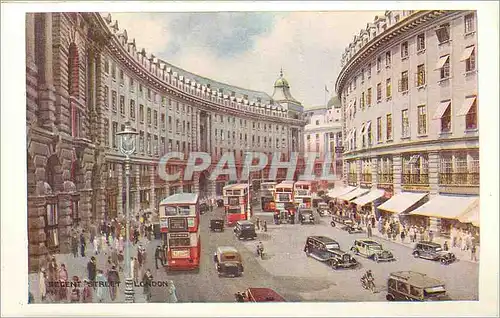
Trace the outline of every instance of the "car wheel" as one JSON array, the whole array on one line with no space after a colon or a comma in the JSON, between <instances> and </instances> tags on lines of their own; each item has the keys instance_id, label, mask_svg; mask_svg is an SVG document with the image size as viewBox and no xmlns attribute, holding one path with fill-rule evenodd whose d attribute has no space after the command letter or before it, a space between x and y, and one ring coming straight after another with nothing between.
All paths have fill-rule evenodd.
<instances>
[{"instance_id":1,"label":"car wheel","mask_svg":"<svg viewBox=\"0 0 500 318\"><path fill-rule=\"evenodd\" d=\"M413 256L416 258L419 258L420 256L420 255L418 251L414 251L416 252L413 252Z\"/></svg>"},{"instance_id":2,"label":"car wheel","mask_svg":"<svg viewBox=\"0 0 500 318\"><path fill-rule=\"evenodd\" d=\"M350 230L347 231L349 232L347 233L352 234L352 231Z\"/></svg>"},{"instance_id":3,"label":"car wheel","mask_svg":"<svg viewBox=\"0 0 500 318\"><path fill-rule=\"evenodd\" d=\"M448 264L447 260L443 258L440 260L441 264L446 265Z\"/></svg>"},{"instance_id":4,"label":"car wheel","mask_svg":"<svg viewBox=\"0 0 500 318\"><path fill-rule=\"evenodd\" d=\"M330 223L332 227L335 227L336 225L333 221Z\"/></svg>"},{"instance_id":5,"label":"car wheel","mask_svg":"<svg viewBox=\"0 0 500 318\"><path fill-rule=\"evenodd\" d=\"M379 263L377 262L379 262L379 258L378 255L374 255L374 258L373 258L375 262Z\"/></svg>"},{"instance_id":6,"label":"car wheel","mask_svg":"<svg viewBox=\"0 0 500 318\"><path fill-rule=\"evenodd\" d=\"M337 263L336 261L331 261L330 264L331 267L336 270L338 268Z\"/></svg>"},{"instance_id":7,"label":"car wheel","mask_svg":"<svg viewBox=\"0 0 500 318\"><path fill-rule=\"evenodd\" d=\"M391 294L387 294L386 296L386 300L389 301L394 301L395 299L393 295Z\"/></svg>"}]
</instances>

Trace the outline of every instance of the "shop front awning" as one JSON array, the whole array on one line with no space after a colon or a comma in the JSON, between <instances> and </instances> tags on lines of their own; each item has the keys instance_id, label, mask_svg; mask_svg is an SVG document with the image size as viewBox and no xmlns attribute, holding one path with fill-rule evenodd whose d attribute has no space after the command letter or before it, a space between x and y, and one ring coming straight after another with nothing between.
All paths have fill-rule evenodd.
<instances>
[{"instance_id":1,"label":"shop front awning","mask_svg":"<svg viewBox=\"0 0 500 318\"><path fill-rule=\"evenodd\" d=\"M448 55L447 55L440 57L440 58L437 63L435 69L436 70L437 70L441 69L444 65L449 59L450 56Z\"/></svg>"},{"instance_id":2,"label":"shop front awning","mask_svg":"<svg viewBox=\"0 0 500 318\"><path fill-rule=\"evenodd\" d=\"M397 213L401 213L407 210L413 205L425 197L429 193L419 193L403 192L395 195L390 199L377 208L383 210L390 212Z\"/></svg>"},{"instance_id":3,"label":"shop front awning","mask_svg":"<svg viewBox=\"0 0 500 318\"><path fill-rule=\"evenodd\" d=\"M342 195L352 191L356 189L357 188L350 186L346 186L348 187L341 187L335 188L331 190L327 193L328 196L332 198L337 198Z\"/></svg>"},{"instance_id":4,"label":"shop front awning","mask_svg":"<svg viewBox=\"0 0 500 318\"><path fill-rule=\"evenodd\" d=\"M474 46L466 47L461 57L460 61L464 61L470 58L475 48Z\"/></svg>"},{"instance_id":5,"label":"shop front awning","mask_svg":"<svg viewBox=\"0 0 500 318\"><path fill-rule=\"evenodd\" d=\"M460 216L458 220L463 223L471 223L475 226L479 227L479 221L480 215L479 206L479 202L476 203L478 204L474 204L471 209L467 212L461 216Z\"/></svg>"},{"instance_id":6,"label":"shop front awning","mask_svg":"<svg viewBox=\"0 0 500 318\"><path fill-rule=\"evenodd\" d=\"M469 111L476 100L476 96L471 96L466 98L462 107L457 114L457 116L466 116L469 112Z\"/></svg>"},{"instance_id":7,"label":"shop front awning","mask_svg":"<svg viewBox=\"0 0 500 318\"><path fill-rule=\"evenodd\" d=\"M441 119L444 114L450 105L451 103L451 101L443 101L445 102L441 102L433 116L433 120L437 120Z\"/></svg>"},{"instance_id":8,"label":"shop front awning","mask_svg":"<svg viewBox=\"0 0 500 318\"><path fill-rule=\"evenodd\" d=\"M354 190L349 192L342 195L338 197L339 199L349 201L358 197L369 192L369 189L357 188Z\"/></svg>"},{"instance_id":9,"label":"shop front awning","mask_svg":"<svg viewBox=\"0 0 500 318\"><path fill-rule=\"evenodd\" d=\"M426 203L409 213L412 215L420 215L424 216L441 218L450 219L457 219L466 213L476 204L479 199L478 196L468 197L438 195L433 197Z\"/></svg>"},{"instance_id":10,"label":"shop front awning","mask_svg":"<svg viewBox=\"0 0 500 318\"><path fill-rule=\"evenodd\" d=\"M372 202L384 196L384 190L379 189L375 189L373 190L372 190L368 193L364 195L359 197L352 201L355 204L359 206L363 206Z\"/></svg>"}]
</instances>

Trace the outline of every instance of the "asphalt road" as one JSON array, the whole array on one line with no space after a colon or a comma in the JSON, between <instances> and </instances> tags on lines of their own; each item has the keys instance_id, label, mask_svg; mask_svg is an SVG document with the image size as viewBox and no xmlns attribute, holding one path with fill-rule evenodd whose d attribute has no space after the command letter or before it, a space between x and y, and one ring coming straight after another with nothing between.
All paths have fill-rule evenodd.
<instances>
[{"instance_id":1,"label":"asphalt road","mask_svg":"<svg viewBox=\"0 0 500 318\"><path fill-rule=\"evenodd\" d=\"M343 250L349 250L355 238L363 238L367 234L351 234L330 226L328 217L319 218L316 225L272 225L272 215L257 212L255 216L268 221L268 232L258 232L257 241L240 241L235 238L231 228L226 228L224 232L209 232L209 219L223 216L222 208L216 210L201 216L201 244L202 254L199 272L165 272L162 268L156 273L153 267L153 274L160 279L166 278L174 281L179 302L234 302L234 293L250 287L268 287L274 289L289 301L385 301L386 280L390 272L402 270L414 270L442 280L446 285L451 298L457 300L478 300L478 278L479 268L478 264L459 260L455 263L446 266L436 262L414 258L411 254L411 248L399 244L377 239L388 249L392 251L398 261L386 263L378 263L360 256L354 256L362 264L358 268L334 270L319 261L304 255L303 248L308 235L324 235L336 239ZM237 278L218 277L213 261L213 254L218 246L233 246L241 252L245 269L243 276ZM374 273L377 292L373 293L361 288L359 279L368 268ZM259 240L264 243L266 254L265 260L258 259L255 253L256 245ZM156 296L153 291L153 301L162 301L163 295ZM150 244L151 249L156 244Z\"/></svg>"}]
</instances>

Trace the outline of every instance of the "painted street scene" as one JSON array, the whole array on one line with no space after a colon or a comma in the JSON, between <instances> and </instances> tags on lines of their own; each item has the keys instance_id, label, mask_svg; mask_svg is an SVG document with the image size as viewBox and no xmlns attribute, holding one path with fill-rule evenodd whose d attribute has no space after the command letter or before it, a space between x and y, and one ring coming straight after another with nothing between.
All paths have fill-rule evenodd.
<instances>
[{"instance_id":1,"label":"painted street scene","mask_svg":"<svg viewBox=\"0 0 500 318\"><path fill-rule=\"evenodd\" d=\"M335 302L455 301L479 299L480 226L479 199L478 48L476 11L402 10L394 11L250 12L161 13L49 12L26 14L26 64L27 206L29 303Z\"/></svg>"}]
</instances>

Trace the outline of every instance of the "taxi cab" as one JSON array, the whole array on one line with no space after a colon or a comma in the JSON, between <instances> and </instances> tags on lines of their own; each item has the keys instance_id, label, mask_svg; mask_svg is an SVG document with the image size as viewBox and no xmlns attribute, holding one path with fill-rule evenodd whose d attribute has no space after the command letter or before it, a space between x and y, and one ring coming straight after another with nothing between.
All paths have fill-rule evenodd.
<instances>
[{"instance_id":1,"label":"taxi cab","mask_svg":"<svg viewBox=\"0 0 500 318\"><path fill-rule=\"evenodd\" d=\"M242 275L244 269L242 262L242 258L240 254L235 247L228 246L219 246L214 254L214 259L215 267L217 271L219 276L229 276L238 277Z\"/></svg>"}]
</instances>

